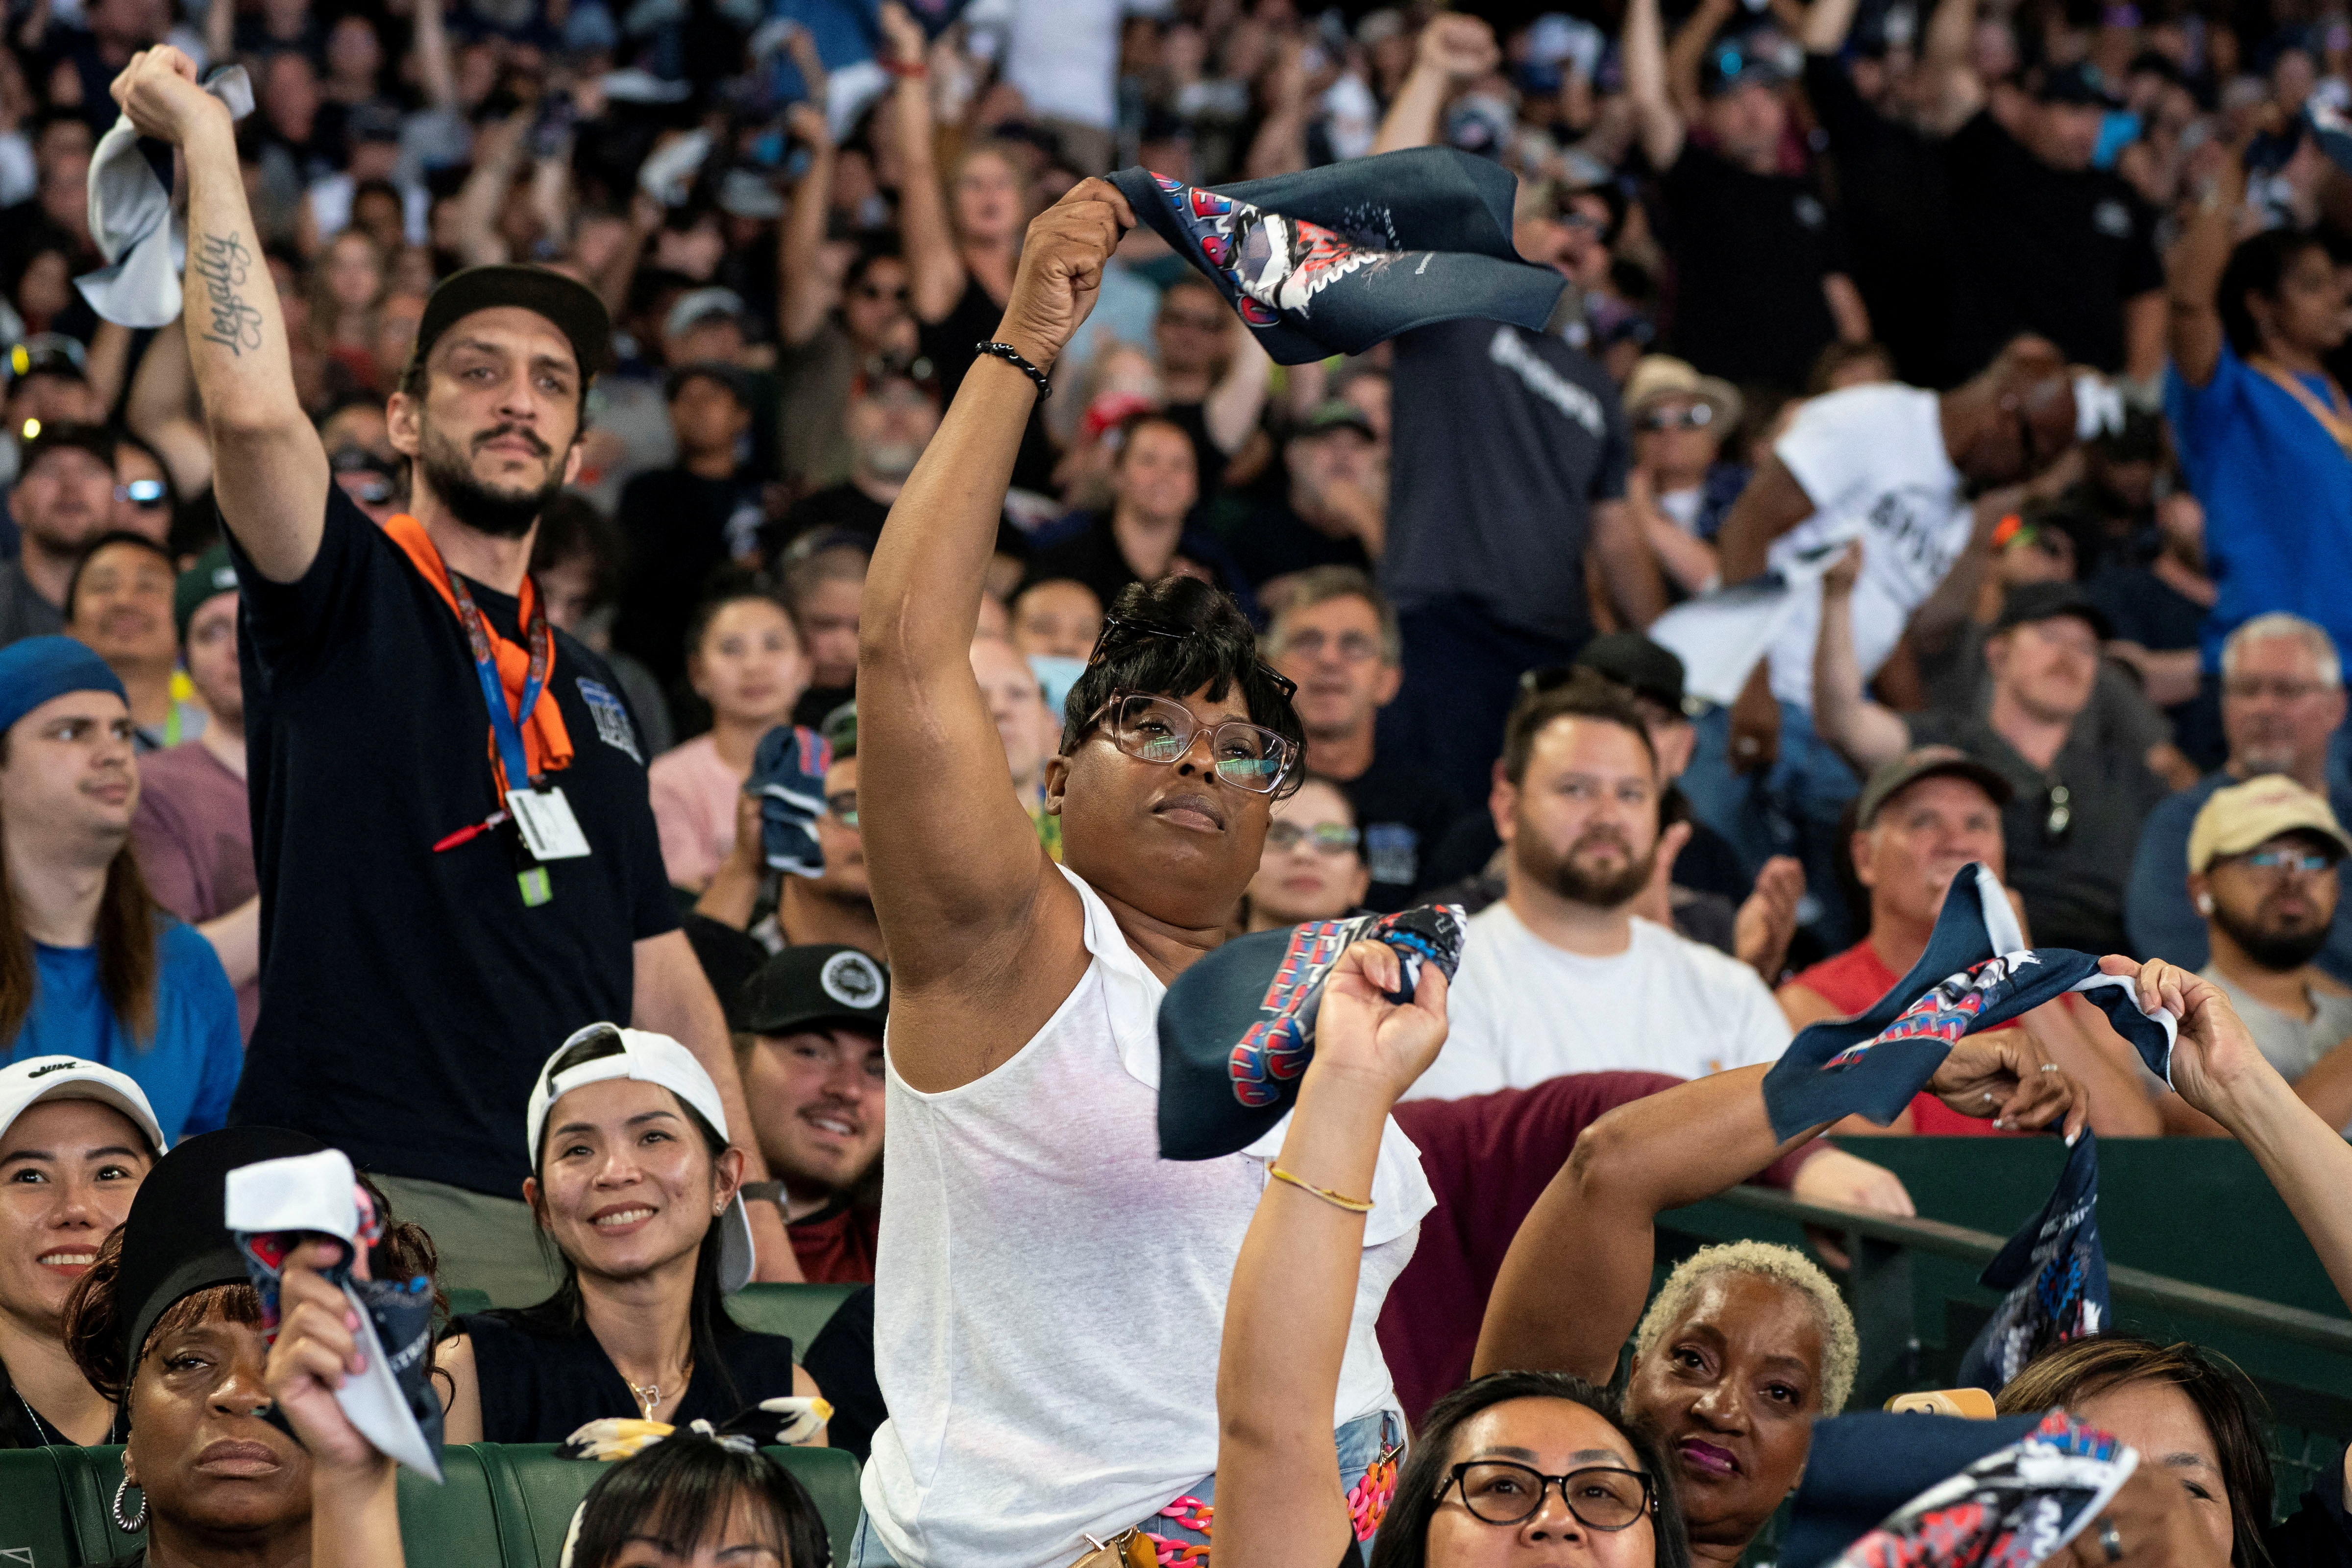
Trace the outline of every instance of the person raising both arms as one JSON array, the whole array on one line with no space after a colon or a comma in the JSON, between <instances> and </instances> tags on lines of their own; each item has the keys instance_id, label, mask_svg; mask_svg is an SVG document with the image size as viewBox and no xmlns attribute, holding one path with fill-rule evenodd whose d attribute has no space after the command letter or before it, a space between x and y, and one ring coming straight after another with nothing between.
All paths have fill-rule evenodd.
<instances>
[{"instance_id":1,"label":"person raising both arms","mask_svg":"<svg viewBox=\"0 0 2352 1568\"><path fill-rule=\"evenodd\" d=\"M1044 376L1093 304L1105 261L1134 215L1113 187L1089 179L1030 226L1006 309L895 506L875 552L859 617L860 807L873 898L893 965L883 1207L876 1279L875 1363L891 1418L875 1434L853 1563L1061 1568L1097 1541L1139 1528L1176 1547L1207 1539L1164 1510L1186 1496L1210 1502L1218 1447L1214 1392L1223 1297L1266 1172L1249 1153L1192 1163L1157 1157L1158 1005L1168 984L1223 940L1226 921L1258 868L1275 800L1296 787L1305 751L1290 684L1261 663L1251 630L1228 597L1191 577L1126 587L1068 700L1058 754L1046 763L1045 806L1063 825L1058 868L1005 783L1009 764L968 658L1003 498ZM1339 1476L1352 1484L1403 1431L1373 1323L1433 1198L1406 1141L1386 1131L1361 1277L1323 1432L1339 1431Z\"/></svg>"},{"instance_id":2,"label":"person raising both arms","mask_svg":"<svg viewBox=\"0 0 2352 1568\"><path fill-rule=\"evenodd\" d=\"M249 210L226 107L199 88L189 58L166 46L136 54L111 90L137 129L182 151L189 197L186 336L243 599L248 770L262 908L262 995L234 1118L310 1131L375 1173L441 1246L446 1278L510 1300L534 1300L555 1284L535 1244L532 1214L513 1196L532 1171L511 1127L550 1042L608 1017L677 1038L706 1067L732 1125L749 1125L720 1010L680 930L648 801L645 745L609 665L548 621L527 567L541 511L577 472L587 386L611 353L608 314L587 287L534 266L467 268L435 288L385 412L389 442L412 463L410 510L378 527L331 482L327 455L297 395L283 320ZM764 1278L797 1279L791 1247L775 1214L754 1215ZM747 1179L768 1177L756 1149L746 1152Z\"/></svg>"}]
</instances>

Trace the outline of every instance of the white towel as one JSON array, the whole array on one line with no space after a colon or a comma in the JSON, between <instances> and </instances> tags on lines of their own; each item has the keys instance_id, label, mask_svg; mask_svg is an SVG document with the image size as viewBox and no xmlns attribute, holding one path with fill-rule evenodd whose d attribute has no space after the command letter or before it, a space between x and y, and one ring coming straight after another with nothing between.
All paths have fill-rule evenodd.
<instances>
[{"instance_id":1,"label":"white towel","mask_svg":"<svg viewBox=\"0 0 2352 1568\"><path fill-rule=\"evenodd\" d=\"M171 195L138 147L138 133L127 116L121 116L95 148L88 174L88 218L91 236L110 265L76 279L77 286L101 319L133 328L161 328L180 317L185 250L185 222L172 214ZM253 108L252 88L244 67L231 67L215 74L205 89L227 104L234 121L243 119Z\"/></svg>"}]
</instances>

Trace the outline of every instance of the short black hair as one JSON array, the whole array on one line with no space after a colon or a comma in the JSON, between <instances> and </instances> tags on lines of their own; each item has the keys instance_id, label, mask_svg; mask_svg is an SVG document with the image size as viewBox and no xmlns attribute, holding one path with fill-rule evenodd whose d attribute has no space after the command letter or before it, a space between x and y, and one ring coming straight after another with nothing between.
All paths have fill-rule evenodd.
<instances>
[{"instance_id":1,"label":"short black hair","mask_svg":"<svg viewBox=\"0 0 2352 1568\"><path fill-rule=\"evenodd\" d=\"M1181 637L1120 633L1110 627L1066 701L1061 754L1068 755L1085 740L1102 709L1115 692L1183 698L1205 689L1210 701L1221 701L1238 685L1250 721L1289 740L1299 759L1276 795L1294 793L1305 773L1307 742L1302 724L1285 685L1259 658L1255 633L1233 599L1224 592L1193 576L1171 575L1153 584L1132 584L1120 592L1110 609L1112 616L1185 633Z\"/></svg>"},{"instance_id":2,"label":"short black hair","mask_svg":"<svg viewBox=\"0 0 2352 1568\"><path fill-rule=\"evenodd\" d=\"M825 1568L831 1558L823 1518L809 1493L791 1473L755 1448L748 1451L698 1432L683 1428L628 1459L612 1466L596 1480L583 1501L576 1542L570 1558L575 1568L608 1568L631 1539L647 1538L663 1543L665 1552L688 1557L724 1524L739 1502L748 1502L774 1535L769 1542L789 1568Z\"/></svg>"},{"instance_id":3,"label":"short black hair","mask_svg":"<svg viewBox=\"0 0 2352 1568\"><path fill-rule=\"evenodd\" d=\"M90 542L79 556L69 577L62 607L67 620L71 621L84 574L89 564L101 551L118 545L131 545L148 552L162 561L172 574L175 586L179 572L179 564L167 547L145 534L128 530L110 530Z\"/></svg>"},{"instance_id":4,"label":"short black hair","mask_svg":"<svg viewBox=\"0 0 2352 1568\"><path fill-rule=\"evenodd\" d=\"M1521 695L1507 719L1503 755L1506 777L1514 786L1523 782L1535 742L1545 729L1562 717L1580 717L1615 724L1633 731L1655 766L1656 753L1639 710L1621 689L1596 672L1581 668L1559 685Z\"/></svg>"},{"instance_id":5,"label":"short black hair","mask_svg":"<svg viewBox=\"0 0 2352 1568\"><path fill-rule=\"evenodd\" d=\"M1184 439L1189 449L1195 448L1194 437L1190 428L1171 413L1161 408L1144 408L1128 416L1112 427L1112 464L1114 468L1123 466L1132 447L1136 434L1143 427L1155 425L1163 426L1180 434Z\"/></svg>"},{"instance_id":6,"label":"short black hair","mask_svg":"<svg viewBox=\"0 0 2352 1568\"><path fill-rule=\"evenodd\" d=\"M579 557L586 556L594 564L591 607L601 606L617 595L625 552L616 527L588 498L568 489L551 500L541 514L531 550L530 571L535 574L562 566Z\"/></svg>"},{"instance_id":7,"label":"short black hair","mask_svg":"<svg viewBox=\"0 0 2352 1568\"><path fill-rule=\"evenodd\" d=\"M717 616L729 605L748 600L769 604L784 615L797 642L799 635L798 621L777 582L768 574L737 565L725 565L713 572L689 617L682 643L687 659L694 659Z\"/></svg>"},{"instance_id":8,"label":"short black hair","mask_svg":"<svg viewBox=\"0 0 2352 1568\"><path fill-rule=\"evenodd\" d=\"M2262 334L2245 299L2251 293L2276 300L2285 273L2305 249L2326 249L2323 241L2315 232L2288 228L2273 228L2249 237L2232 249L2221 279L2216 304L2231 347L2243 360L2263 352Z\"/></svg>"}]
</instances>

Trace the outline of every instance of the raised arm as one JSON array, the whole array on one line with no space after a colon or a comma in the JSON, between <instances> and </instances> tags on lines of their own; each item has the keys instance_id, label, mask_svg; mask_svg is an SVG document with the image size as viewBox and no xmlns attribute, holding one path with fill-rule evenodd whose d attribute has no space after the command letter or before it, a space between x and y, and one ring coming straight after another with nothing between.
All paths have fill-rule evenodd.
<instances>
[{"instance_id":1,"label":"raised arm","mask_svg":"<svg viewBox=\"0 0 2352 1568\"><path fill-rule=\"evenodd\" d=\"M215 459L215 490L223 520L254 564L272 582L292 582L305 573L320 548L330 479L325 452L296 394L283 319L248 207L228 109L196 85L194 63L180 50L165 46L138 53L110 89L140 132L182 148L190 188L185 324L188 348Z\"/></svg>"},{"instance_id":2,"label":"raised arm","mask_svg":"<svg viewBox=\"0 0 2352 1568\"><path fill-rule=\"evenodd\" d=\"M310 1458L313 1525L310 1561L314 1568L404 1568L394 1462L376 1450L349 1420L334 1396L348 1377L365 1370L352 1320L342 1293L319 1273L341 1256L339 1244L310 1238L289 1254L280 1283L280 1323L265 1368L265 1386ZM363 1248L354 1271L364 1279L367 1271Z\"/></svg>"},{"instance_id":3,"label":"raised arm","mask_svg":"<svg viewBox=\"0 0 2352 1568\"><path fill-rule=\"evenodd\" d=\"M1638 139L1654 169L1663 174L1675 163L1684 146L1686 127L1670 95L1663 28L1657 0L1627 0L1621 49L1627 100L1635 118Z\"/></svg>"},{"instance_id":4,"label":"raised arm","mask_svg":"<svg viewBox=\"0 0 2352 1568\"><path fill-rule=\"evenodd\" d=\"M1244 176L1254 179L1302 171L1309 165L1307 138L1310 111L1309 72L1306 58L1307 40L1301 36L1281 44L1277 62L1271 75L1270 104L1245 158Z\"/></svg>"},{"instance_id":5,"label":"raised arm","mask_svg":"<svg viewBox=\"0 0 2352 1568\"><path fill-rule=\"evenodd\" d=\"M2172 1062L2174 1086L2182 1099L2222 1125L2252 1152L2300 1225L2339 1294L2352 1306L2352 1207L2344 1198L2352 1188L2352 1144L2304 1102L2262 1054L2220 988L2192 973L2158 960L2143 963L2111 955L2100 963L2106 973L2136 974L2143 1011L2169 1010L2179 1020L2179 1037Z\"/></svg>"},{"instance_id":6,"label":"raised arm","mask_svg":"<svg viewBox=\"0 0 2352 1568\"><path fill-rule=\"evenodd\" d=\"M1486 1314L1473 1371L1559 1370L1605 1384L1647 1298L1654 1264L1655 1215L1713 1195L1747 1179L1820 1132L1816 1127L1784 1143L1773 1138L1760 1088L1769 1065L1713 1074L1617 1108L1585 1129L1565 1165L1523 1223L1507 1254ZM2022 1029L1962 1038L1927 1086L1962 1114L1995 1117L1995 1126L2041 1128L2062 1122L2069 1136L2081 1129L2085 1112L2078 1088L2062 1073L2039 1070L2048 1058Z\"/></svg>"},{"instance_id":7,"label":"raised arm","mask_svg":"<svg viewBox=\"0 0 2352 1568\"><path fill-rule=\"evenodd\" d=\"M1702 63L1708 47L1732 15L1738 0L1701 0L1689 16L1676 28L1667 47L1665 59L1667 87L1670 100L1685 123L1697 115L1701 102Z\"/></svg>"},{"instance_id":8,"label":"raised arm","mask_svg":"<svg viewBox=\"0 0 2352 1568\"><path fill-rule=\"evenodd\" d=\"M966 289L967 275L950 222L946 195L938 162L921 27L898 5L884 5L881 14L887 48L897 74L887 107L897 134L902 165L899 218L903 251L910 274L912 311L921 322L940 322L952 311Z\"/></svg>"},{"instance_id":9,"label":"raised arm","mask_svg":"<svg viewBox=\"0 0 2352 1568\"><path fill-rule=\"evenodd\" d=\"M1843 48L1858 10L1859 0L1813 0L1806 9L1799 37L1807 53L1820 55L1835 55Z\"/></svg>"},{"instance_id":10,"label":"raised arm","mask_svg":"<svg viewBox=\"0 0 2352 1568\"><path fill-rule=\"evenodd\" d=\"M2236 239L2246 184L2242 144L2221 149L2217 167L2194 205L2167 258L2167 342L2172 363L2184 381L2200 388L2210 383L2220 360L2225 337L2219 308L2220 284Z\"/></svg>"},{"instance_id":11,"label":"raised arm","mask_svg":"<svg viewBox=\"0 0 2352 1568\"><path fill-rule=\"evenodd\" d=\"M866 580L859 623L860 809L873 900L890 950L898 996L892 1066L916 1088L935 1091L971 1082L1015 1049L1076 982L1087 963L1077 897L1045 854L1025 810L1006 784L1006 757L968 656L1015 453L1037 395L1030 378L1005 360L978 357L889 514ZM1031 224L998 338L1045 371L1093 306L1107 259L1135 216L1114 186L1089 178ZM1039 997L1051 997L1047 1011L1030 1020L1022 1010Z\"/></svg>"},{"instance_id":12,"label":"raised arm","mask_svg":"<svg viewBox=\"0 0 2352 1568\"><path fill-rule=\"evenodd\" d=\"M187 339L184 331L163 331L152 337L132 376L124 412L125 426L152 447L170 472L176 492L183 496L199 496L212 482L213 453L196 410Z\"/></svg>"},{"instance_id":13,"label":"raised arm","mask_svg":"<svg viewBox=\"0 0 2352 1568\"><path fill-rule=\"evenodd\" d=\"M1449 96L1463 82L1495 69L1501 58L1490 25L1475 16L1442 13L1431 18L1418 37L1414 65L1380 126L1373 147L1376 153L1433 144L1438 140L1441 113Z\"/></svg>"},{"instance_id":14,"label":"raised arm","mask_svg":"<svg viewBox=\"0 0 2352 1568\"><path fill-rule=\"evenodd\" d=\"M1985 86L1969 59L1978 16L1978 0L1939 0L1927 28L1920 68L1927 75L1928 128L1945 135L1958 130L1983 106L1986 95Z\"/></svg>"},{"instance_id":15,"label":"raised arm","mask_svg":"<svg viewBox=\"0 0 2352 1568\"><path fill-rule=\"evenodd\" d=\"M780 335L788 346L807 343L819 331L835 301L835 292L819 262L824 238L836 150L823 113L808 103L797 103L787 110L787 123L793 135L810 146L811 157L807 170L794 186L779 250Z\"/></svg>"},{"instance_id":16,"label":"raised arm","mask_svg":"<svg viewBox=\"0 0 2352 1568\"><path fill-rule=\"evenodd\" d=\"M1822 587L1813 676L1813 710L1816 731L1864 774L1906 750L1910 740L1907 724L1900 716L1871 700L1865 692L1853 641L1852 603L1853 584L1859 570L1861 547L1858 541L1824 577Z\"/></svg>"},{"instance_id":17,"label":"raised arm","mask_svg":"<svg viewBox=\"0 0 2352 1568\"><path fill-rule=\"evenodd\" d=\"M1245 1237L1229 1289L1217 1382L1216 1554L1228 1568L1314 1568L1340 1560L1352 1535L1330 1430L1361 1260L1365 1216L1307 1188L1361 1200L1370 1194L1388 1110L1435 1056L1445 1037L1445 980L1434 965L1424 968L1414 1002L1400 1007L1382 999L1397 984L1398 957L1392 949L1366 942L1344 953L1323 992L1316 1049L1275 1168L1307 1186L1269 1179Z\"/></svg>"}]
</instances>

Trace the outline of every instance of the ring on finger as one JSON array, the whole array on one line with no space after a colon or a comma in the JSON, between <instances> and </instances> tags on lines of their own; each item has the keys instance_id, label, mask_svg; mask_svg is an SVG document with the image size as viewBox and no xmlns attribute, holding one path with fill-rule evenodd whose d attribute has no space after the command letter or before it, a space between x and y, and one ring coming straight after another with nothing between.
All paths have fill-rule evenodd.
<instances>
[{"instance_id":1,"label":"ring on finger","mask_svg":"<svg viewBox=\"0 0 2352 1568\"><path fill-rule=\"evenodd\" d=\"M2061 1070L2059 1065L2052 1062L2044 1062L2039 1066L2039 1071L2042 1073L2053 1073Z\"/></svg>"}]
</instances>

